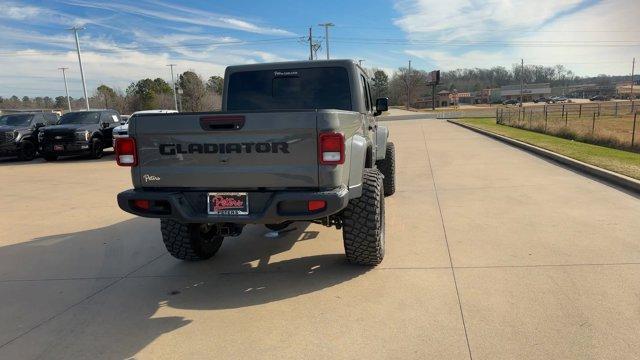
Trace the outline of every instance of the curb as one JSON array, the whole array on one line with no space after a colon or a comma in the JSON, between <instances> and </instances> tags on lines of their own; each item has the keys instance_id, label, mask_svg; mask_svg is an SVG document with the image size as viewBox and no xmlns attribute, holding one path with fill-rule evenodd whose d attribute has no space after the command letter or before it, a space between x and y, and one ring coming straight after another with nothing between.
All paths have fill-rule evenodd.
<instances>
[{"instance_id":1,"label":"curb","mask_svg":"<svg viewBox=\"0 0 640 360\"><path fill-rule=\"evenodd\" d=\"M634 179L630 177L591 165L556 153L527 143L516 140L485 130L451 120L447 120L448 122L498 140L521 149L554 161L577 171L594 177L604 181L612 185L620 187L640 195L640 181Z\"/></svg>"}]
</instances>

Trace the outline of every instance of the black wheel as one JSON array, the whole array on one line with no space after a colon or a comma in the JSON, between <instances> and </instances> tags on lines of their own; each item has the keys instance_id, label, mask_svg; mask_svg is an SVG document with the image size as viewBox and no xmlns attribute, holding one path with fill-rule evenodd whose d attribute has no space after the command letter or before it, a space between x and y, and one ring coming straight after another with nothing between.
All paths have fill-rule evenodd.
<instances>
[{"instance_id":1,"label":"black wheel","mask_svg":"<svg viewBox=\"0 0 640 360\"><path fill-rule=\"evenodd\" d=\"M355 264L373 266L377 265L382 261L385 251L385 227L383 181L383 175L376 169L364 169L363 178L362 197L350 200L342 214L343 226L343 239L346 257L348 261Z\"/></svg>"},{"instance_id":2,"label":"black wheel","mask_svg":"<svg viewBox=\"0 0 640 360\"><path fill-rule=\"evenodd\" d=\"M384 190L384 195L387 196L393 195L395 192L395 148L393 142L387 142L385 159L377 161L376 164L377 167L384 176L383 184Z\"/></svg>"},{"instance_id":3,"label":"black wheel","mask_svg":"<svg viewBox=\"0 0 640 360\"><path fill-rule=\"evenodd\" d=\"M264 226L268 229L274 231L280 231L285 229L290 226L293 222L294 221L285 221L285 222L277 224L265 224Z\"/></svg>"},{"instance_id":4,"label":"black wheel","mask_svg":"<svg viewBox=\"0 0 640 360\"><path fill-rule=\"evenodd\" d=\"M161 231L164 244L169 253L174 257L178 259L190 261L206 260L212 257L219 249L223 241L224 237L214 235L214 226L209 224L186 224L170 219L161 219Z\"/></svg>"},{"instance_id":5,"label":"black wheel","mask_svg":"<svg viewBox=\"0 0 640 360\"><path fill-rule=\"evenodd\" d=\"M58 157L56 154L45 153L44 152L43 157L46 161L56 161Z\"/></svg>"},{"instance_id":6,"label":"black wheel","mask_svg":"<svg viewBox=\"0 0 640 360\"><path fill-rule=\"evenodd\" d=\"M21 160L26 161L30 161L34 159L36 155L37 151L36 145L32 142L28 140L25 140L20 143L20 148L18 154L18 158Z\"/></svg>"},{"instance_id":7,"label":"black wheel","mask_svg":"<svg viewBox=\"0 0 640 360\"><path fill-rule=\"evenodd\" d=\"M91 157L95 159L99 159L103 157L103 145L101 140L96 138L92 139L91 153Z\"/></svg>"}]
</instances>

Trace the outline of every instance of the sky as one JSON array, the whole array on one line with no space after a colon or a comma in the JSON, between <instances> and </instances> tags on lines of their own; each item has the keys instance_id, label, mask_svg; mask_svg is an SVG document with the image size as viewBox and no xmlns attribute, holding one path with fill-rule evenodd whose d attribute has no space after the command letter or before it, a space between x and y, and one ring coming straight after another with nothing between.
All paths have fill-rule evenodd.
<instances>
[{"instance_id":1,"label":"sky","mask_svg":"<svg viewBox=\"0 0 640 360\"><path fill-rule=\"evenodd\" d=\"M82 97L82 88L74 39L69 27L80 26L79 38L89 95L101 84L124 90L132 82L146 77L172 80L167 64L176 64L175 72L194 70L202 76L222 75L226 65L308 59L308 28L312 27L314 38L322 43L317 57L325 58L324 28L317 24L331 22L329 41L331 58L362 59L365 67L381 68L389 73L411 61L414 68L425 70L504 66L510 68L522 58L526 64L552 65L561 64L582 76L603 74L630 75L633 56L640 59L640 1L636 0L349 0L298 1L272 0L179 1L155 0L122 1L65 0L61 1L0 0L0 96L57 96L65 94L60 67L67 67L70 96Z\"/></svg>"}]
</instances>

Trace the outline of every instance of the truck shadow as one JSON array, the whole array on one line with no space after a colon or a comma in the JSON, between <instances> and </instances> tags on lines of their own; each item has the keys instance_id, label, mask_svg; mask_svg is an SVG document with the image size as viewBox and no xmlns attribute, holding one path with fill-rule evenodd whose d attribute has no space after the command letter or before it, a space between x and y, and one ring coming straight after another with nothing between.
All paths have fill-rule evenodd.
<instances>
[{"instance_id":1,"label":"truck shadow","mask_svg":"<svg viewBox=\"0 0 640 360\"><path fill-rule=\"evenodd\" d=\"M189 313L190 320L182 316L173 316L187 310L220 311L263 305L316 292L345 282L364 274L369 268L348 265L343 254L323 254L292 258L287 252L299 242L308 248L309 242L322 241L317 231L310 231L304 223L295 224L275 238L264 237L268 230L261 226L248 226L240 237L226 239L219 253L211 260L191 263L178 261L165 254L156 220L136 218L98 229L38 238L32 241L0 248L0 281L27 281L71 279L110 279L97 292L69 310L70 314L58 314L46 324L39 326L38 332L25 335L22 346L29 347L29 335L47 339L47 352L51 357L75 358L83 354L97 354L109 358L131 358L160 336L198 321L212 321L212 336L217 331L222 331L215 322L218 315L210 312ZM2 327L10 328L19 325L6 323ZM29 312L33 310L25 308L19 311Z\"/></svg>"}]
</instances>

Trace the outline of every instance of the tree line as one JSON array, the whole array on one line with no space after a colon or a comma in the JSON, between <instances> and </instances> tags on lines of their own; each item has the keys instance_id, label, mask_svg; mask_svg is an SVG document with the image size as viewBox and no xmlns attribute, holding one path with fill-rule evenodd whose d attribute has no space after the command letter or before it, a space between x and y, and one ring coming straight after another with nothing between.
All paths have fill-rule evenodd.
<instances>
[{"instance_id":1,"label":"tree line","mask_svg":"<svg viewBox=\"0 0 640 360\"><path fill-rule=\"evenodd\" d=\"M627 76L611 76L603 74L593 77L584 77L576 76L573 72L562 65L549 66L535 65L526 65L522 68L519 64L514 64L510 69L500 66L485 68L459 69L441 72L441 83L436 87L436 92L443 90L465 92L479 91L486 88L495 88L507 85L519 84L523 78L525 83L550 83L552 88L560 88L580 84L594 84L603 86L612 85L616 82L628 80ZM389 97L391 105L400 105L406 103L408 92L413 103L417 98L431 97L432 87L426 84L428 71L417 69L409 69L405 67L400 67L389 76L384 71L377 69L372 69L372 94L378 96Z\"/></svg>"},{"instance_id":2,"label":"tree line","mask_svg":"<svg viewBox=\"0 0 640 360\"><path fill-rule=\"evenodd\" d=\"M90 107L97 109L103 108L116 110L122 114L129 114L139 110L162 109L175 109L174 92L172 86L163 79L159 78L154 79L146 78L131 83L124 91L110 87L104 84L97 87L89 98ZM205 111L220 108L223 83L223 78L219 76L211 76L205 81L199 74L190 70L178 75L176 86L178 93L178 106L181 111L189 112L196 111ZM15 95L8 98L0 97L0 109L55 109L68 110L67 96L59 96L52 98L48 96L31 98L27 96L19 97ZM80 110L85 108L85 98L70 98L72 110Z\"/></svg>"}]
</instances>

